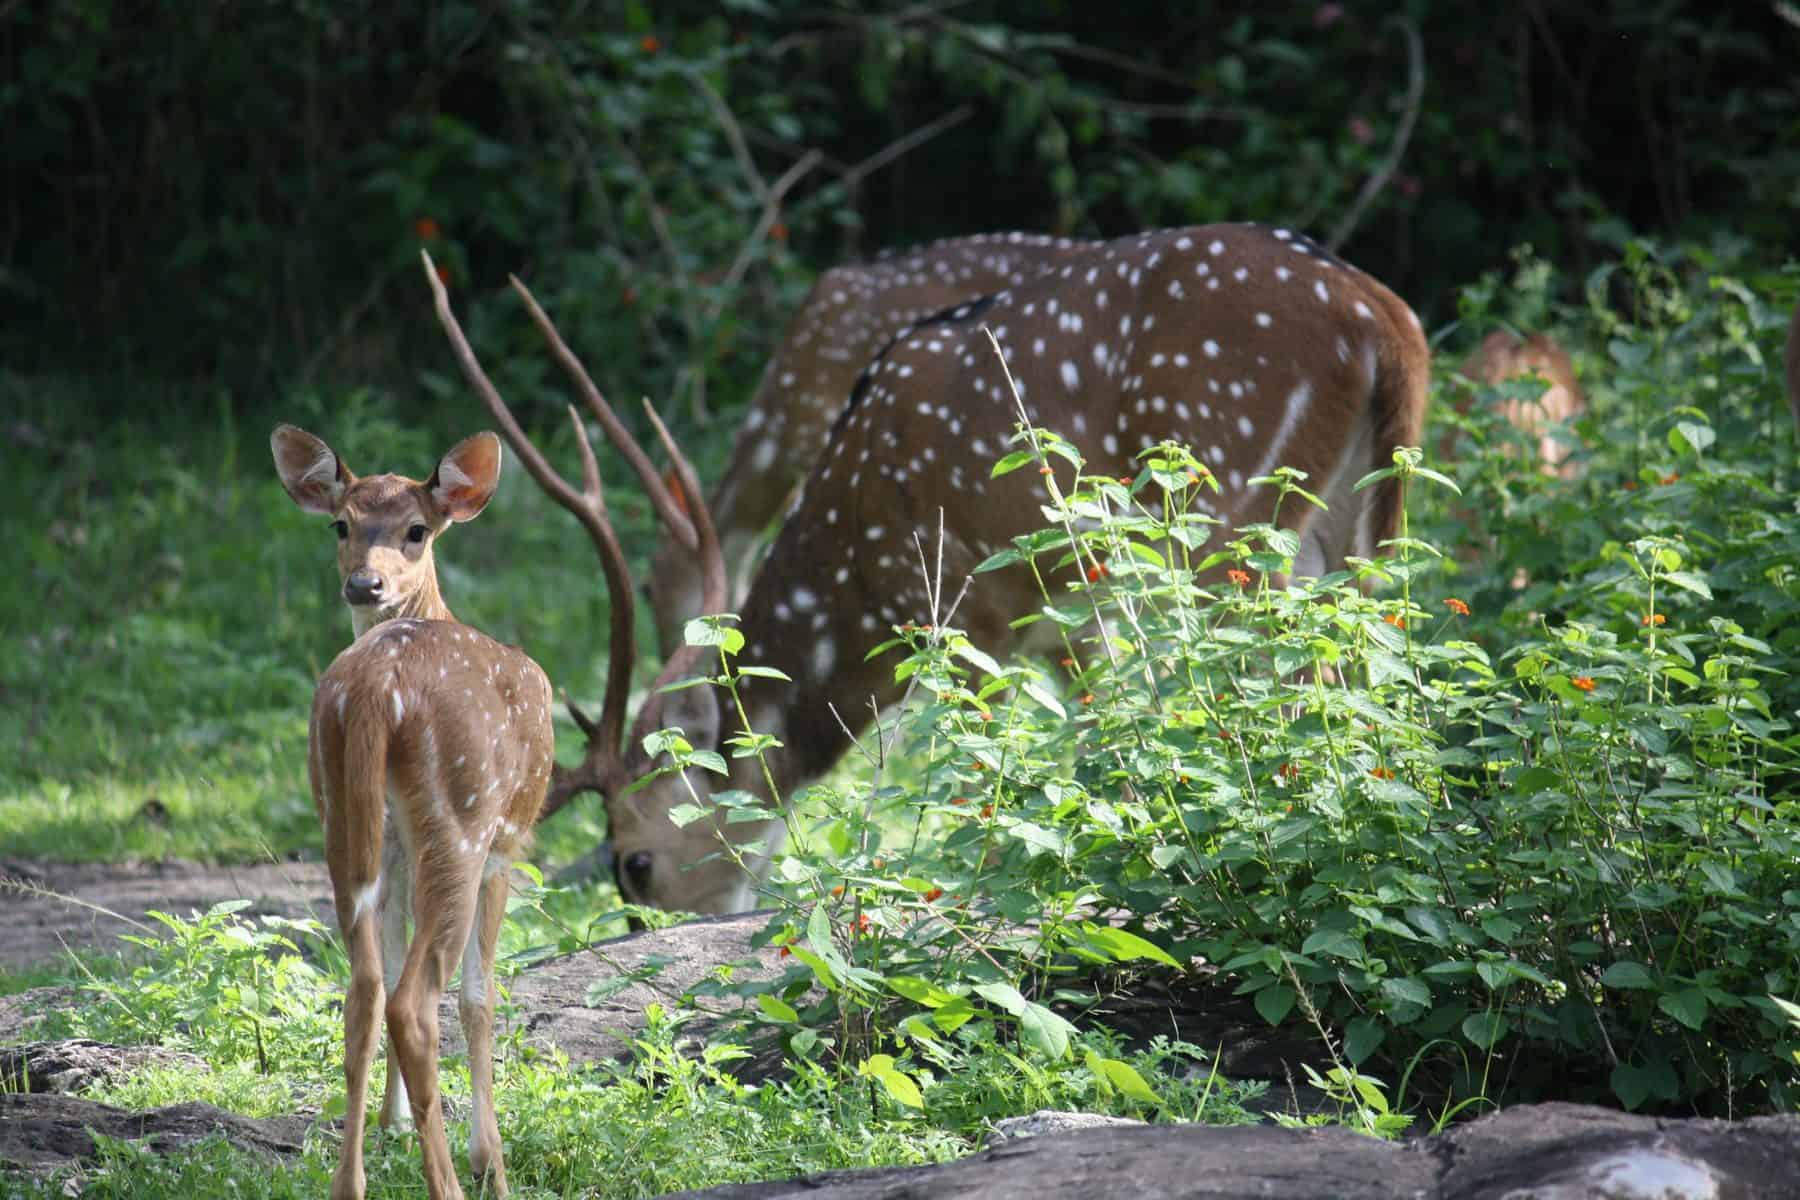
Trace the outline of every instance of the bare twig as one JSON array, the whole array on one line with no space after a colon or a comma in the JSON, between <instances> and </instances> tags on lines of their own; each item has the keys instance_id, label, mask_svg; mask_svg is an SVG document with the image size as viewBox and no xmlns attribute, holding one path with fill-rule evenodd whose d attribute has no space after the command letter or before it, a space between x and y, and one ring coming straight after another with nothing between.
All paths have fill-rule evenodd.
<instances>
[{"instance_id":1,"label":"bare twig","mask_svg":"<svg viewBox=\"0 0 1800 1200\"><path fill-rule=\"evenodd\" d=\"M1404 16L1390 16L1385 23L1393 25L1400 30L1407 46L1409 74L1408 90L1401 118L1386 157L1368 179L1325 243L1328 250L1335 254L1352 234L1372 200L1386 185L1398 167L1408 145L1419 113L1425 82L1425 67L1422 40L1415 24Z\"/></svg>"}]
</instances>

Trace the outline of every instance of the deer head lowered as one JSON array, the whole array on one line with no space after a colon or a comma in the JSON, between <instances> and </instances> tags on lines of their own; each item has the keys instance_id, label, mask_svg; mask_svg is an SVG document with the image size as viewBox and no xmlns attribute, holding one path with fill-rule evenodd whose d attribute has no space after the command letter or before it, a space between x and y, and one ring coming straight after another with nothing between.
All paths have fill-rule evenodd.
<instances>
[{"instance_id":1,"label":"deer head lowered","mask_svg":"<svg viewBox=\"0 0 1800 1200\"><path fill-rule=\"evenodd\" d=\"M727 466L708 502L729 574L729 605L740 605L749 585L753 555L767 529L814 463L861 370L893 336L913 322L976 297L1020 284L1096 247L1094 242L1014 232L943 240L866 262L839 265L823 273L810 289L766 367L738 431ZM680 542L671 540L658 549L646 583L665 656L680 645L683 622L700 614L701 571L698 561Z\"/></svg>"},{"instance_id":2,"label":"deer head lowered","mask_svg":"<svg viewBox=\"0 0 1800 1200\"><path fill-rule=\"evenodd\" d=\"M553 749L548 680L530 657L457 622L439 593L433 557L434 540L452 523L471 520L485 507L497 483L502 449L493 433L478 434L454 446L425 483L391 474L357 478L320 439L288 424L272 431L271 447L282 484L301 509L331 516L338 543L338 567L358 638L323 673L315 691L309 730L309 778L321 822L338 923L348 949L352 977L344 1009L347 1106L343 1143L330 1194L337 1200L364 1195L363 1142L368 1074L384 1011L389 1035L387 1086L380 1119L384 1127L417 1123L428 1193L434 1199L463 1196L447 1146L438 1094L438 1002L455 964L462 963L459 1015L468 1047L473 1100L469 1153L473 1175L504 1196L506 1180L492 1093L493 954L508 892L507 868L524 850L548 784Z\"/></svg>"},{"instance_id":3,"label":"deer head lowered","mask_svg":"<svg viewBox=\"0 0 1800 1200\"><path fill-rule=\"evenodd\" d=\"M989 469L1015 426L1014 401L986 339L992 329L1032 421L1072 439L1096 473L1122 474L1137 451L1168 437L1196 446L1224 487L1211 509L1228 531L1272 518L1276 493L1248 482L1282 464L1305 470L1329 512L1289 505L1279 518L1300 535L1296 572L1316 576L1341 566L1348 554L1372 555L1397 526L1402 497L1393 479L1359 494L1351 489L1363 474L1390 463L1394 447L1419 444L1427 395L1429 351L1412 310L1381 284L1286 230L1221 225L1157 232L1095 245L1049 273L913 325L867 367L753 583L741 615L747 662L780 668L792 682L755 678L742 687L751 727L785 743L770 756L771 781L753 759L733 759L729 777L664 775L626 797L620 786L650 769L640 750L590 736L587 762L552 785L551 806L564 786L604 791L620 889L627 900L673 908L730 912L750 905L756 880L716 853L720 836L759 844L751 868L764 867L783 826L701 820L679 829L667 817L671 806L724 787L783 798L835 762L860 722L899 695L890 665L863 662L863 651L899 622L933 619L912 551L915 530L937 539L941 510L943 574L954 580L1036 524L1043 482L1022 472L989 481ZM987 652L1004 655L1013 636L1008 623L1038 603L1030 573L1018 568L981 575L959 611L958 621ZM636 721L637 731L678 724L694 745L715 750L732 730L710 687L652 696ZM431 274L443 322L468 376L529 466L534 453L468 349ZM606 700L622 712L631 602L622 564L610 563L615 648ZM599 486L589 467L590 505L559 479L544 485L594 530ZM709 530L688 543L705 556L710 605L724 596L724 568ZM531 311L599 417L605 405L534 304ZM666 681L693 670L698 661L679 652L662 673ZM686 463L671 451L688 498L699 496ZM692 503L695 530L710 526L703 506ZM660 486L647 466L639 472L654 493Z\"/></svg>"}]
</instances>

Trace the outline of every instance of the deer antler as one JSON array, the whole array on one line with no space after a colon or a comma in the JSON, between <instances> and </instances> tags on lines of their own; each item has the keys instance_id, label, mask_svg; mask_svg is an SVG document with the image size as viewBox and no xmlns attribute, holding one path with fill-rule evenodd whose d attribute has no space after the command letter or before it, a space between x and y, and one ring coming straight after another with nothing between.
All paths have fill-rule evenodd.
<instances>
[{"instance_id":1,"label":"deer antler","mask_svg":"<svg viewBox=\"0 0 1800 1200\"><path fill-rule=\"evenodd\" d=\"M579 793L592 790L607 794L623 774L625 712L635 651L634 626L635 603L629 568L608 517L597 462L584 424L575 405L568 406L582 460L583 486L578 492L546 460L527 436L477 360L450 307L447 292L426 251L420 251L439 318L467 380L480 395L529 474L552 500L571 513L587 532L599 556L611 606L608 674L599 721L592 721L564 695L572 717L589 739L583 761L573 768L557 765L539 821L560 809ZM509 279L552 350L610 440L636 472L661 520L678 542L701 558L707 613L723 607L726 589L725 571L717 537L693 469L652 409L649 416L671 461L692 519L663 483L649 459L616 415L527 287L516 276ZM655 682L659 688L690 669L695 655L677 653Z\"/></svg>"}]
</instances>

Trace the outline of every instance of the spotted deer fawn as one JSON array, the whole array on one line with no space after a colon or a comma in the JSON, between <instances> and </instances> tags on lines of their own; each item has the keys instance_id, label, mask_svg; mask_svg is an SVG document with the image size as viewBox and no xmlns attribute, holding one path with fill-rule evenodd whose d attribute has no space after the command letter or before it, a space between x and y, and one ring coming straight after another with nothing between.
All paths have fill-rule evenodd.
<instances>
[{"instance_id":1,"label":"spotted deer fawn","mask_svg":"<svg viewBox=\"0 0 1800 1200\"><path fill-rule=\"evenodd\" d=\"M727 466L708 501L728 570L728 605L739 605L748 589L753 555L768 527L815 462L862 369L894 335L913 322L973 298L1023 283L1096 246L1093 242L1015 232L948 239L870 261L840 265L825 272L811 288L766 367L737 434ZM681 542L670 540L658 550L646 582L664 654L679 646L683 622L698 614L702 570Z\"/></svg>"},{"instance_id":2,"label":"spotted deer fawn","mask_svg":"<svg viewBox=\"0 0 1800 1200\"><path fill-rule=\"evenodd\" d=\"M344 1009L347 1107L342 1148L330 1195L360 1199L365 1189L362 1148L368 1076L383 1015L388 1029L388 1070L381 1125L417 1125L429 1197L463 1196L446 1142L438 1087L438 1000L460 958L459 1015L468 1047L473 1099L469 1152L472 1174L502 1196L507 1188L493 1100L493 956L508 891L507 868L523 852L549 783L553 744L549 682L530 657L456 621L440 594L433 558L434 542L450 525L477 517L495 491L502 447L494 433L480 433L451 448L424 483L393 474L357 478L324 442L294 426L281 425L270 438L281 483L299 508L331 517L343 592L357 637L321 675L311 709L308 773L321 822L337 917L348 949L352 977Z\"/></svg>"},{"instance_id":3,"label":"spotted deer fawn","mask_svg":"<svg viewBox=\"0 0 1800 1200\"><path fill-rule=\"evenodd\" d=\"M751 586L740 613L746 663L778 668L791 679L748 678L741 689L752 730L780 738L766 778L756 758L734 758L724 779L696 769L664 774L625 794L655 766L641 748L641 733L672 724L697 747L716 750L735 729L709 686L650 693L623 741L633 616L628 573L605 519L581 421L585 485L579 494L537 456L471 351L427 262L438 313L465 374L542 487L578 517L601 552L612 601L612 656L601 721L576 717L590 737L583 762L555 772L546 811L589 789L604 795L620 892L628 900L667 908L721 912L748 908L784 829L781 820L671 822L672 806L728 788L783 798L833 764L871 712L899 697L892 666L863 659L893 624L934 619L916 564L915 532L940 544L945 578L962 578L995 550L1037 527L1045 489L1034 472L988 477L1016 424L1015 401L987 339L991 329L1032 422L1072 439L1093 473L1123 474L1138 451L1168 437L1193 445L1223 485L1208 507L1227 533L1276 516L1275 490L1251 483L1281 464L1303 470L1330 510L1284 506L1278 520L1298 534L1297 574L1323 575L1355 555L1373 555L1397 527L1402 497L1393 477L1358 493L1355 482L1421 439L1430 353L1414 313L1383 285L1287 230L1221 225L1158 232L1090 246L1048 272L912 324L865 369ZM715 611L726 595L726 567L690 469L670 447L685 505L669 495L646 464L638 470L667 526L707 574L699 611ZM1014 644L1010 621L1040 603L1032 574L1018 566L977 576L956 618L980 647L1001 655ZM513 282L594 416L617 442L626 434L525 288ZM695 674L697 650L686 646L665 665L659 683ZM719 855L720 838L737 844L737 855Z\"/></svg>"}]
</instances>

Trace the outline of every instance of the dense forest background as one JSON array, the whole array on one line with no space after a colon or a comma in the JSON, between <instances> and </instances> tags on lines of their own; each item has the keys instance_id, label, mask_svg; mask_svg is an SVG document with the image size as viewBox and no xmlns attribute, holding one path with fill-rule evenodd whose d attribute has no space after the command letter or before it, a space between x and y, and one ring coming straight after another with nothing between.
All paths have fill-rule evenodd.
<instances>
[{"instance_id":1,"label":"dense forest background","mask_svg":"<svg viewBox=\"0 0 1800 1200\"><path fill-rule=\"evenodd\" d=\"M519 324L492 304L509 270L525 275L613 390L653 395L694 414L729 407L747 397L768 348L810 277L830 262L946 235L1017 228L1104 238L1160 225L1227 219L1280 220L1341 243L1346 256L1393 285L1439 330L1456 315L1456 288L1499 270L1521 243L1558 267L1569 288L1632 235L1793 245L1800 196L1800 14L1784 3L1615 0L1584 4L1094 4L1063 0L930 0L918 4L759 0L537 4L519 0L383 4L15 0L0 9L0 360L19 374L204 384L178 393L245 412L294 387L392 386L406 405L423 370L445 364L416 270L421 241L445 267L480 344L518 346L513 383L523 391L541 374ZM98 386L95 405L132 407L141 392Z\"/></svg>"}]
</instances>

